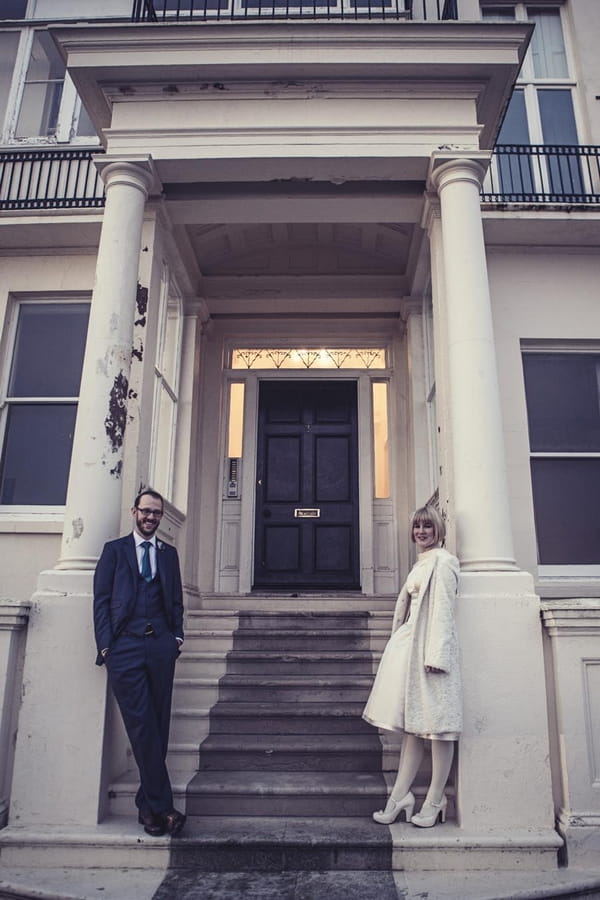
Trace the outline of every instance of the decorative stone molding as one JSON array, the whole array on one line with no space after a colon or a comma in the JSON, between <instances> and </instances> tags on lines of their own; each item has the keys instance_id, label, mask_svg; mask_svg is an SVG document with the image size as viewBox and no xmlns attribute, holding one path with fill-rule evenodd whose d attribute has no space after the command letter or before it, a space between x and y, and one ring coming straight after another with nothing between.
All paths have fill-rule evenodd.
<instances>
[{"instance_id":1,"label":"decorative stone molding","mask_svg":"<svg viewBox=\"0 0 600 900\"><path fill-rule=\"evenodd\" d=\"M552 698L549 710L550 724L558 762L554 775L557 824L566 841L566 851L569 865L596 864L600 851L600 731L598 711L600 707L600 598L571 598L543 601L541 605L542 621L547 641L548 670L552 683L547 685L548 696Z\"/></svg>"},{"instance_id":2,"label":"decorative stone molding","mask_svg":"<svg viewBox=\"0 0 600 900\"><path fill-rule=\"evenodd\" d=\"M31 603L7 598L0 598L0 829L7 823L13 769L15 740L21 689L26 627L28 623Z\"/></svg>"}]
</instances>

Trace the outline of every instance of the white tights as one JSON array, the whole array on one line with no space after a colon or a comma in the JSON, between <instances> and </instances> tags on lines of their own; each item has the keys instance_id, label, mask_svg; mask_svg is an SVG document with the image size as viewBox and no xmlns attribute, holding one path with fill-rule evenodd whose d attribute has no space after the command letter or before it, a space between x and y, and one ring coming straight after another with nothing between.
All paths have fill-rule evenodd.
<instances>
[{"instance_id":1,"label":"white tights","mask_svg":"<svg viewBox=\"0 0 600 900\"><path fill-rule=\"evenodd\" d=\"M410 790L419 769L424 753L424 739L411 734L406 734L403 740L397 777L391 792L392 799L397 802L401 801ZM431 740L432 776L425 802L439 804L443 796L453 760L455 743L451 741L439 740Z\"/></svg>"}]
</instances>

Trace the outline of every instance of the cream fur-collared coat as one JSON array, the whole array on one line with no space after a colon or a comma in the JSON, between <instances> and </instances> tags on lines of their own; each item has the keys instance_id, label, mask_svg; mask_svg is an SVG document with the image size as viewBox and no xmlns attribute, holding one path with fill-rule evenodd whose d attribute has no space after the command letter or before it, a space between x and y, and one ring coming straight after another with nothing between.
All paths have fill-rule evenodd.
<instances>
[{"instance_id":1,"label":"cream fur-collared coat","mask_svg":"<svg viewBox=\"0 0 600 900\"><path fill-rule=\"evenodd\" d=\"M374 711L387 705L403 707L403 731L425 737L454 739L462 731L462 692L458 638L455 617L455 609L459 570L459 560L443 548L432 548L421 563L419 592L412 600L405 583L398 597L393 620L392 635L410 618L412 631L408 643L399 651L407 653L404 698L396 696L400 686L389 682L383 670L377 677L370 700L365 710L365 718L373 724L388 727L396 727L383 721L378 722ZM432 666L443 671L431 673L426 671L426 666Z\"/></svg>"}]
</instances>

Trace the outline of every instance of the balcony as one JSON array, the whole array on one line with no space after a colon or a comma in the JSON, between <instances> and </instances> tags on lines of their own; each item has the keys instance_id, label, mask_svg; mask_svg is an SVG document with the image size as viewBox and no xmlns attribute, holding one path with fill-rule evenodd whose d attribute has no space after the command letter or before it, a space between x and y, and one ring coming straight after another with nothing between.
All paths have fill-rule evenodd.
<instances>
[{"instance_id":1,"label":"balcony","mask_svg":"<svg viewBox=\"0 0 600 900\"><path fill-rule=\"evenodd\" d=\"M483 186L482 202L528 204L566 204L571 205L598 204L600 200L600 147L579 145L573 146L543 145L497 145L495 149L490 167Z\"/></svg>"},{"instance_id":2,"label":"balcony","mask_svg":"<svg viewBox=\"0 0 600 900\"><path fill-rule=\"evenodd\" d=\"M92 159L99 150L53 148L49 149L34 149L0 150L0 210L27 210L93 208L104 207L104 186Z\"/></svg>"},{"instance_id":3,"label":"balcony","mask_svg":"<svg viewBox=\"0 0 600 900\"><path fill-rule=\"evenodd\" d=\"M210 20L294 20L298 19L313 20L363 20L375 19L433 21L458 20L458 0L133 0L132 22L200 22Z\"/></svg>"},{"instance_id":4,"label":"balcony","mask_svg":"<svg viewBox=\"0 0 600 900\"><path fill-rule=\"evenodd\" d=\"M545 204L572 205L600 204L600 146L499 145L495 149L481 194L482 202L497 204L541 205ZM0 150L0 211L23 210L100 208L105 204L103 184L92 159L101 149L36 149Z\"/></svg>"}]
</instances>

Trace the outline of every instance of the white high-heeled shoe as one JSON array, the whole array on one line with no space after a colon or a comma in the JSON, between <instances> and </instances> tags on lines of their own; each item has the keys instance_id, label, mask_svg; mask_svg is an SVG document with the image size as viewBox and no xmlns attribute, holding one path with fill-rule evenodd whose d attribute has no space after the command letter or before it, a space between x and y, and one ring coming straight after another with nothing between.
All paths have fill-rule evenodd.
<instances>
[{"instance_id":1,"label":"white high-heeled shoe","mask_svg":"<svg viewBox=\"0 0 600 900\"><path fill-rule=\"evenodd\" d=\"M375 822L382 824L390 824L394 822L402 810L405 810L406 822L410 821L413 814L415 803L415 797L410 790L401 801L394 801L391 796L388 799L385 809L374 812L372 816Z\"/></svg>"},{"instance_id":2,"label":"white high-heeled shoe","mask_svg":"<svg viewBox=\"0 0 600 900\"><path fill-rule=\"evenodd\" d=\"M437 822L439 816L443 824L446 820L447 798L444 794L439 804L427 800L419 812L411 817L411 823L419 827L426 828L433 827Z\"/></svg>"}]
</instances>

